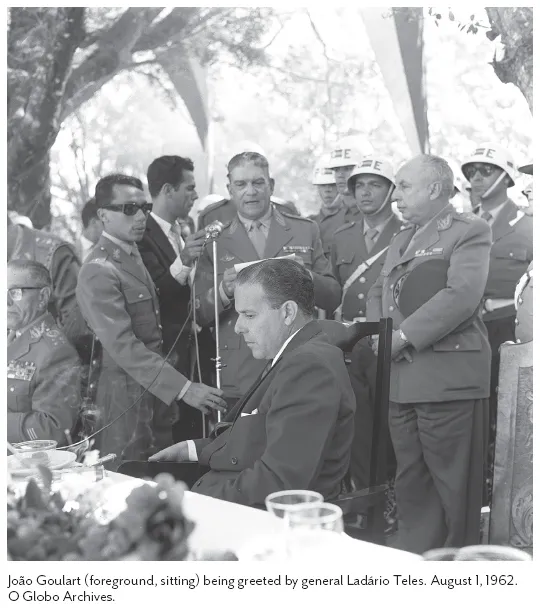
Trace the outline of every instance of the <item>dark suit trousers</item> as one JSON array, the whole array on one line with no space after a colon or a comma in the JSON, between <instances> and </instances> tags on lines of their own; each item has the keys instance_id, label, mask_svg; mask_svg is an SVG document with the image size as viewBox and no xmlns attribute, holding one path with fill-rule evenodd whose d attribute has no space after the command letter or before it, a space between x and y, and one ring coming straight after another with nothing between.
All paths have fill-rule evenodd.
<instances>
[{"instance_id":1,"label":"dark suit trousers","mask_svg":"<svg viewBox=\"0 0 540 608\"><path fill-rule=\"evenodd\" d=\"M399 404L391 401L389 412L390 431L397 459L397 470L395 486L399 525L395 546L401 549L417 553L444 546L459 547L479 543L485 437L487 430L487 399L432 403Z\"/></svg>"}]
</instances>

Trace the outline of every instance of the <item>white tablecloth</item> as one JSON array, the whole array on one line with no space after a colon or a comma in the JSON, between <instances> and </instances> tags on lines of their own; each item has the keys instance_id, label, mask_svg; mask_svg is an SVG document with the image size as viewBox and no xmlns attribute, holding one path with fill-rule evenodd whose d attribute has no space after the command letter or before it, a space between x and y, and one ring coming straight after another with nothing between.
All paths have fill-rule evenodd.
<instances>
[{"instance_id":1,"label":"white tablecloth","mask_svg":"<svg viewBox=\"0 0 540 608\"><path fill-rule=\"evenodd\" d=\"M261 536L275 540L285 533L283 521L265 511L224 501L187 491L184 498L185 515L195 522L196 526L189 543L196 552L230 551L241 555L243 548L257 537ZM345 535L339 536L333 534L332 538L339 538L339 554L336 558L346 560L363 558L372 561L408 561L421 559L417 555L353 539ZM116 473L108 473L109 477L118 483L118 497L127 496L132 488L146 482Z\"/></svg>"}]
</instances>

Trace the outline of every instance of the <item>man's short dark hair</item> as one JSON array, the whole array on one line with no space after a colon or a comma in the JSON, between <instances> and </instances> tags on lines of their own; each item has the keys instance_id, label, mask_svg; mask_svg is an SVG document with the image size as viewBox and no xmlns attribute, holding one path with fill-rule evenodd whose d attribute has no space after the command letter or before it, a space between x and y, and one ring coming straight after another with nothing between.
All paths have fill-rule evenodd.
<instances>
[{"instance_id":1,"label":"man's short dark hair","mask_svg":"<svg viewBox=\"0 0 540 608\"><path fill-rule=\"evenodd\" d=\"M194 171L194 165L191 159L173 155L159 157L152 162L148 168L147 173L147 181L150 194L153 198L157 197L165 184L169 184L176 189L182 182L184 178L183 171Z\"/></svg>"},{"instance_id":2,"label":"man's short dark hair","mask_svg":"<svg viewBox=\"0 0 540 608\"><path fill-rule=\"evenodd\" d=\"M302 265L292 260L270 259L251 265L239 272L236 279L236 285L253 284L260 284L272 308L278 309L284 302L291 300L297 303L300 310L305 316L313 317L315 312L314 293L314 285L311 275Z\"/></svg>"},{"instance_id":3,"label":"man's short dark hair","mask_svg":"<svg viewBox=\"0 0 540 608\"><path fill-rule=\"evenodd\" d=\"M132 186L142 191L144 190L141 180L135 177L122 174L111 174L100 179L96 185L95 192L95 201L98 209L111 204L113 197L113 189L115 185L121 185Z\"/></svg>"},{"instance_id":4,"label":"man's short dark hair","mask_svg":"<svg viewBox=\"0 0 540 608\"><path fill-rule=\"evenodd\" d=\"M13 270L27 272L29 275L32 283L36 286L45 286L52 287L52 282L50 274L47 268L42 264L36 261L23 258L18 258L8 262L7 267Z\"/></svg>"},{"instance_id":5,"label":"man's short dark hair","mask_svg":"<svg viewBox=\"0 0 540 608\"><path fill-rule=\"evenodd\" d=\"M258 153L254 152L244 152L234 156L229 162L227 166L228 173L227 174L228 179L230 180L230 175L233 170L238 166L246 164L251 163L265 170L266 173L269 177L269 164L267 159L262 155Z\"/></svg>"},{"instance_id":6,"label":"man's short dark hair","mask_svg":"<svg viewBox=\"0 0 540 608\"><path fill-rule=\"evenodd\" d=\"M96 203L95 198L92 198L86 202L82 209L81 214L82 223L84 228L88 227L92 219L97 219L98 217L97 213L98 207Z\"/></svg>"}]
</instances>

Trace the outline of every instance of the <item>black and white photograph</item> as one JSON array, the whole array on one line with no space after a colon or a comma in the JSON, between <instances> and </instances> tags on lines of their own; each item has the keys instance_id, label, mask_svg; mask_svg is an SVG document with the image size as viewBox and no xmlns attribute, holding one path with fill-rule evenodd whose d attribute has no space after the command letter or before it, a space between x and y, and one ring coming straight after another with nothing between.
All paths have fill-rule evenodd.
<instances>
[{"instance_id":1,"label":"black and white photograph","mask_svg":"<svg viewBox=\"0 0 540 608\"><path fill-rule=\"evenodd\" d=\"M341 592L358 604L360 587L375 586L385 606L387 593L445 593L456 602L468 591L512 603L532 564L504 569L486 561L533 561L533 7L400 7L315 3L311 6L227 7L6 7L7 165L7 424L7 575L4 594L10 604L87 604L210 600L238 606L236 597L309 598L320 592L324 604ZM426 564L439 561L485 562L477 568ZM133 562L193 562L184 566L136 566ZM44 562L87 562L55 568Z\"/></svg>"}]
</instances>

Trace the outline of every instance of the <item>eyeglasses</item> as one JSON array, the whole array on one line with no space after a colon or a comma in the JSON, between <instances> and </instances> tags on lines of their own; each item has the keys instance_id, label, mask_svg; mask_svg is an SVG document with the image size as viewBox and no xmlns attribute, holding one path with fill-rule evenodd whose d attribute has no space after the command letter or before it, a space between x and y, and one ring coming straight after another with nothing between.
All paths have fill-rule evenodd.
<instances>
[{"instance_id":1,"label":"eyeglasses","mask_svg":"<svg viewBox=\"0 0 540 608\"><path fill-rule=\"evenodd\" d=\"M463 173L469 182L473 178L477 171L484 177L488 177L492 175L497 169L497 167L493 165L480 163L481 164L467 164L463 169Z\"/></svg>"},{"instance_id":2,"label":"eyeglasses","mask_svg":"<svg viewBox=\"0 0 540 608\"><path fill-rule=\"evenodd\" d=\"M13 301L21 301L23 296L23 290L38 290L42 289L47 286L43 285L44 286L28 287L19 287L7 288L7 292Z\"/></svg>"},{"instance_id":3,"label":"eyeglasses","mask_svg":"<svg viewBox=\"0 0 540 608\"><path fill-rule=\"evenodd\" d=\"M141 204L135 203L129 203L103 206L102 209L109 209L113 211L118 211L123 212L127 216L133 216L137 214L138 210L142 210L145 215L148 215L152 210L154 204L145 202Z\"/></svg>"}]
</instances>

